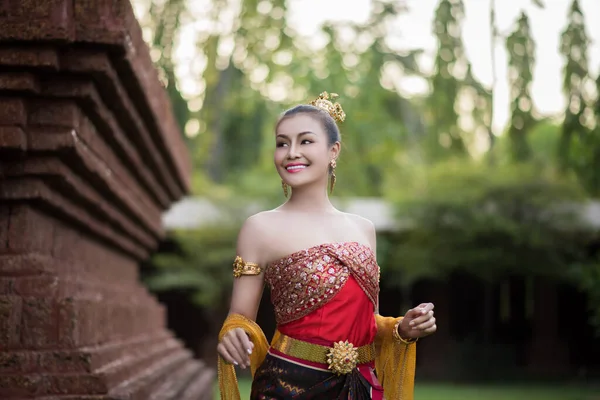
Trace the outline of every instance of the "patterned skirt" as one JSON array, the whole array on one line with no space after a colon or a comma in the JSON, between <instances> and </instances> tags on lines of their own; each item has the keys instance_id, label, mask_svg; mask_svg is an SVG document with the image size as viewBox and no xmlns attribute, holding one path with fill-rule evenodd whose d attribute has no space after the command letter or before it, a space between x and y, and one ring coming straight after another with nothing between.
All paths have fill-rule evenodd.
<instances>
[{"instance_id":1,"label":"patterned skirt","mask_svg":"<svg viewBox=\"0 0 600 400\"><path fill-rule=\"evenodd\" d=\"M293 399L298 400L323 399L340 399L361 400L370 399L379 400L383 399L383 390L378 383L372 365L359 365L350 373L343 375L338 375L331 372L324 366L315 366L297 359L293 359L283 354L278 354L270 350L264 361L255 374L251 391L251 400Z\"/></svg>"}]
</instances>

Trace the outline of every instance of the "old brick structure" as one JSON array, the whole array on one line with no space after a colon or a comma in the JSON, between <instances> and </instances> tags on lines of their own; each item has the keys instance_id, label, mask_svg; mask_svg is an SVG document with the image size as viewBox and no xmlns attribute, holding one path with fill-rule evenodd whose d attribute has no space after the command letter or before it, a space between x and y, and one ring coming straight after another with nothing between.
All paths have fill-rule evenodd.
<instances>
[{"instance_id":1,"label":"old brick structure","mask_svg":"<svg viewBox=\"0 0 600 400\"><path fill-rule=\"evenodd\" d=\"M166 328L165 310L138 281L138 264L152 252L163 234L161 212L186 192L191 167L165 92L159 82L128 0L0 0L0 399L193 399L212 398L213 371L195 359Z\"/></svg>"}]
</instances>

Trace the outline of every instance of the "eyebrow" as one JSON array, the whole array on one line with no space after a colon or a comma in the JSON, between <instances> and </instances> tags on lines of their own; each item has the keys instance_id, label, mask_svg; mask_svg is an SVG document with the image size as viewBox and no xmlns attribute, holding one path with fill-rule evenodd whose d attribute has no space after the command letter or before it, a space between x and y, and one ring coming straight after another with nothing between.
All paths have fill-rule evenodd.
<instances>
[{"instance_id":1,"label":"eyebrow","mask_svg":"<svg viewBox=\"0 0 600 400\"><path fill-rule=\"evenodd\" d=\"M307 134L311 134L315 135L317 134L311 131L304 131L299 133L298 132L297 136L301 136ZM289 138L289 136L285 134L277 134L276 137L281 137L290 139Z\"/></svg>"}]
</instances>

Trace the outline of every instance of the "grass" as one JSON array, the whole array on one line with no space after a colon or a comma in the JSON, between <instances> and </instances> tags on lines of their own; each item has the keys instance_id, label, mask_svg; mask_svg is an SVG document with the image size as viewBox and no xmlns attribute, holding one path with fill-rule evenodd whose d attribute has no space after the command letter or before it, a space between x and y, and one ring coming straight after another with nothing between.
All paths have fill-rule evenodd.
<instances>
[{"instance_id":1,"label":"grass","mask_svg":"<svg viewBox=\"0 0 600 400\"><path fill-rule=\"evenodd\" d=\"M471 385L463 384L459 385L426 383L417 383L415 389L415 400L479 400L483 399L488 400L600 400L600 390L594 390L585 388L581 386L521 385ZM239 383L241 399L249 399L251 380L242 378ZM215 392L215 398L218 399L218 388Z\"/></svg>"},{"instance_id":2,"label":"grass","mask_svg":"<svg viewBox=\"0 0 600 400\"><path fill-rule=\"evenodd\" d=\"M478 400L482 399L489 400L600 400L600 395L597 390L595 396L591 390L580 386L568 386L564 385L560 386L514 385L459 385L437 384L417 384L415 388L415 400Z\"/></svg>"}]
</instances>

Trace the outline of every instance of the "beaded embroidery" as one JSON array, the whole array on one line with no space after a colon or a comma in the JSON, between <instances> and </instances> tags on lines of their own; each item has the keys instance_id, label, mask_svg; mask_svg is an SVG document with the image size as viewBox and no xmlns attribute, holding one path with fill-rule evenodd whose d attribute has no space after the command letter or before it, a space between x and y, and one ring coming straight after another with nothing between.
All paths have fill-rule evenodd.
<instances>
[{"instance_id":1,"label":"beaded embroidery","mask_svg":"<svg viewBox=\"0 0 600 400\"><path fill-rule=\"evenodd\" d=\"M277 323L284 324L301 318L324 305L338 293L344 285L350 275L354 277L372 303L376 305L379 292L379 279L380 271L372 251L369 247L355 242L323 244L293 253L268 265L265 272L265 279L271 289L271 299L274 307Z\"/></svg>"}]
</instances>

